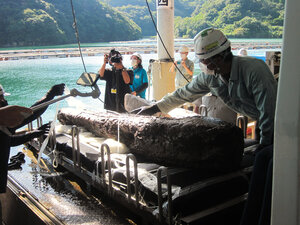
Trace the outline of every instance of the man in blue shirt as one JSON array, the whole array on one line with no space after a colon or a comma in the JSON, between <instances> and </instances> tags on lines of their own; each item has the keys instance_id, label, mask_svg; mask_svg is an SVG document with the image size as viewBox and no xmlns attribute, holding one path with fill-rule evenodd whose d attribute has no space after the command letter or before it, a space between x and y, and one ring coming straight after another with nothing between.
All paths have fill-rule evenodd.
<instances>
[{"instance_id":1,"label":"man in blue shirt","mask_svg":"<svg viewBox=\"0 0 300 225\"><path fill-rule=\"evenodd\" d=\"M131 62L132 68L134 75L133 84L131 85L130 86L132 92L130 93L136 96L140 96L140 97L145 99L145 96L146 90L148 86L148 80L147 73L145 69L143 69L142 62L142 58L140 54L136 53L134 53L131 57Z\"/></svg>"}]
</instances>

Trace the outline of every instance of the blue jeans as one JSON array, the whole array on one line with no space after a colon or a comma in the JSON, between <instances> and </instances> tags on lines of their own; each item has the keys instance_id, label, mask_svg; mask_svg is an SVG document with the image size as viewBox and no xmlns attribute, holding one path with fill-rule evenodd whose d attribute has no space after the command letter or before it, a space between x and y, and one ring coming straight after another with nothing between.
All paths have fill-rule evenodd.
<instances>
[{"instance_id":1,"label":"blue jeans","mask_svg":"<svg viewBox=\"0 0 300 225\"><path fill-rule=\"evenodd\" d=\"M255 157L254 166L249 188L248 198L246 202L240 225L270 225L271 209L272 185L273 158L273 144L264 148L257 153Z\"/></svg>"}]
</instances>

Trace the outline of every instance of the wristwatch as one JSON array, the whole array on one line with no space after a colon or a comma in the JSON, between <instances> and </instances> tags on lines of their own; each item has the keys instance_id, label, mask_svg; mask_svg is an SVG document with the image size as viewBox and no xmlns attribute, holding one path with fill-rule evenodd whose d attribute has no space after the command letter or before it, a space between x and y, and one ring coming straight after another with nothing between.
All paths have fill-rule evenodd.
<instances>
[{"instance_id":1,"label":"wristwatch","mask_svg":"<svg viewBox=\"0 0 300 225\"><path fill-rule=\"evenodd\" d=\"M123 67L122 72L125 71L127 70L125 69L127 68Z\"/></svg>"}]
</instances>

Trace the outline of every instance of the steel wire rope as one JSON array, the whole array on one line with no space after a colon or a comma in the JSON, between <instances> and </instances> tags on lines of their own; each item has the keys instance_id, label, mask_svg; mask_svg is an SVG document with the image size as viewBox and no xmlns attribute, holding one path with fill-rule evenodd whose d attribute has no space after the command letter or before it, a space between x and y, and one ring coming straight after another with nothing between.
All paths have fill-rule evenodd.
<instances>
[{"instance_id":1,"label":"steel wire rope","mask_svg":"<svg viewBox=\"0 0 300 225\"><path fill-rule=\"evenodd\" d=\"M73 20L73 27L75 31L75 35L76 37L79 50L80 54L84 69L85 72L87 73L86 67L84 61L81 49L79 37L79 33L78 31L76 19L75 12L73 4L73 2L74 1L70 0L72 10Z\"/></svg>"},{"instance_id":2,"label":"steel wire rope","mask_svg":"<svg viewBox=\"0 0 300 225\"><path fill-rule=\"evenodd\" d=\"M82 62L84 69L84 71L89 75L91 82L92 80L92 79L87 71L86 68L83 57L80 43L79 34L77 25L75 12L73 4L73 2L74 1L70 0L72 10L73 20L73 27L75 31L75 35L77 40L78 47L80 54ZM96 99L98 99L103 103L105 102L99 97ZM94 90L93 86L91 86L91 89ZM101 92L100 93L101 95Z\"/></svg>"},{"instance_id":3,"label":"steel wire rope","mask_svg":"<svg viewBox=\"0 0 300 225\"><path fill-rule=\"evenodd\" d=\"M187 82L189 83L190 82L184 75L179 68L175 63L175 62L171 56L165 45L157 28L157 26L154 20L151 10L149 5L148 0L146 0L146 2L149 14L150 14L151 19L156 31L157 35L158 35L161 42L165 50L168 55L170 60L172 61L176 68Z\"/></svg>"}]
</instances>

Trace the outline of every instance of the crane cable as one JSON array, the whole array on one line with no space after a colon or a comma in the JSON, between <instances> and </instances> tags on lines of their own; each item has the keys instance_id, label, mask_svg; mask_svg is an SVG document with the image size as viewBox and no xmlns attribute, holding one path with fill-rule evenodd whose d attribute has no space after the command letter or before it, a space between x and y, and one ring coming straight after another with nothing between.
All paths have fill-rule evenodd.
<instances>
[{"instance_id":1,"label":"crane cable","mask_svg":"<svg viewBox=\"0 0 300 225\"><path fill-rule=\"evenodd\" d=\"M156 24L153 17L148 1L149 0L146 0L147 7L151 18L157 34L165 50L168 55L170 60L172 61L170 62L173 62L176 68L180 73L185 80L189 83L190 82L184 75L179 68L175 63L175 62L171 56L165 45L159 32Z\"/></svg>"},{"instance_id":2,"label":"crane cable","mask_svg":"<svg viewBox=\"0 0 300 225\"><path fill-rule=\"evenodd\" d=\"M82 62L84 69L85 72L87 73L86 67L84 61L81 48L79 37L79 31L78 33L77 23L76 19L75 12L73 4L73 2L74 1L70 0L72 10L73 20L73 28L75 31L75 33L76 37L79 50ZM99 97L97 98L103 103L105 102ZM94 90L94 89L91 85L92 90Z\"/></svg>"},{"instance_id":3,"label":"crane cable","mask_svg":"<svg viewBox=\"0 0 300 225\"><path fill-rule=\"evenodd\" d=\"M79 33L78 31L76 19L75 15L75 11L73 5L73 1L71 0L70 1L72 9L73 21L73 28L74 28L77 41L79 50L80 52L81 59L83 64L84 70L87 73L86 67L84 61L81 49L79 37Z\"/></svg>"}]
</instances>

